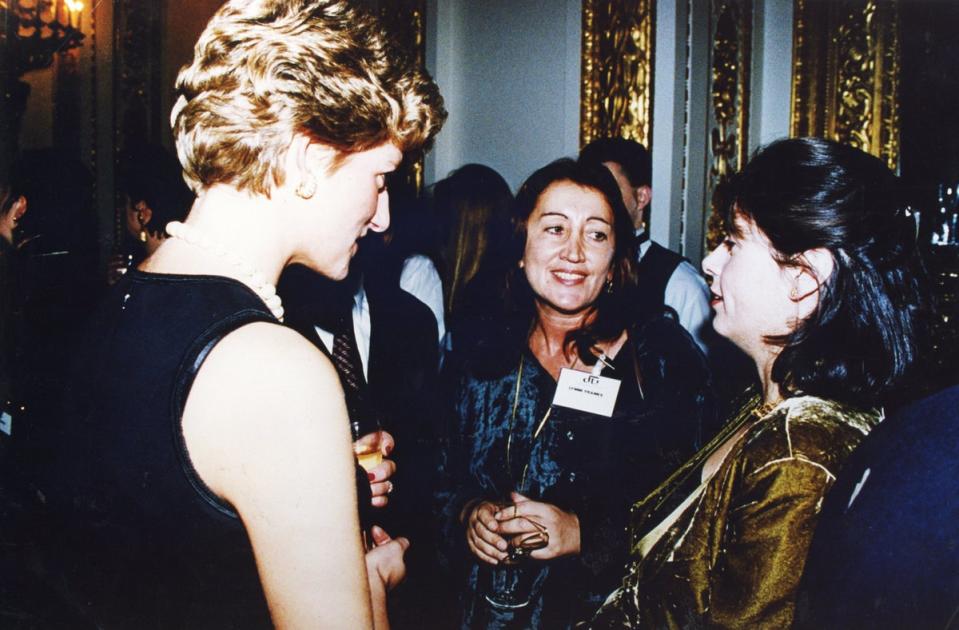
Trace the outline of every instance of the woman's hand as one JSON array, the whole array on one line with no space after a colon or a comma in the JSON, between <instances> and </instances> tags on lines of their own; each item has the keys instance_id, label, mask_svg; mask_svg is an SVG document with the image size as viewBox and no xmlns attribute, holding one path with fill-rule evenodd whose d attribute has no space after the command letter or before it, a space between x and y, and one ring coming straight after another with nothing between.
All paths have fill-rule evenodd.
<instances>
[{"instance_id":1,"label":"woman's hand","mask_svg":"<svg viewBox=\"0 0 959 630\"><path fill-rule=\"evenodd\" d=\"M409 541L405 538L392 539L383 529L377 526L373 526L370 531L373 546L365 555L374 626L377 630L389 628L386 594L401 582L405 576L406 569L403 557L409 546Z\"/></svg>"},{"instance_id":2,"label":"woman's hand","mask_svg":"<svg viewBox=\"0 0 959 630\"><path fill-rule=\"evenodd\" d=\"M395 444L394 438L386 431L379 431L359 438L354 445L354 450L365 441L379 440L379 450L383 457L381 462L367 471L372 495L371 505L380 509L388 504L389 496L393 489L393 484L390 479L396 470L396 463L386 457L393 451Z\"/></svg>"},{"instance_id":3,"label":"woman's hand","mask_svg":"<svg viewBox=\"0 0 959 630\"><path fill-rule=\"evenodd\" d=\"M378 526L373 526L370 531L373 547L365 554L368 576L372 588L375 582L382 586L386 591L390 591L404 579L406 570L403 555L410 545L408 539L401 537L392 539L388 533Z\"/></svg>"},{"instance_id":4,"label":"woman's hand","mask_svg":"<svg viewBox=\"0 0 959 630\"><path fill-rule=\"evenodd\" d=\"M508 546L505 538L498 533L501 525L494 516L501 506L489 501L481 501L472 507L466 519L466 539L470 550L477 558L491 565L496 565L507 557L506 551Z\"/></svg>"},{"instance_id":5,"label":"woman's hand","mask_svg":"<svg viewBox=\"0 0 959 630\"><path fill-rule=\"evenodd\" d=\"M564 511L552 504L532 500L514 491L511 496L514 505L503 508L494 515L499 524L498 531L503 535L509 537L526 535L540 531L530 520L545 528L548 535L548 545L530 553L529 557L539 560L546 560L568 555L576 555L580 553L581 547L579 519L574 513Z\"/></svg>"}]
</instances>

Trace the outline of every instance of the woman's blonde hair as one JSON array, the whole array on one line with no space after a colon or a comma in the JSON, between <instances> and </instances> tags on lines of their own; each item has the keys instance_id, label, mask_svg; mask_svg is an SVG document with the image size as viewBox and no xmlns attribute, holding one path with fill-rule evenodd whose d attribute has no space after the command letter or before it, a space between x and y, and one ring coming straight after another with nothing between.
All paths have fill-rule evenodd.
<instances>
[{"instance_id":1,"label":"woman's blonde hair","mask_svg":"<svg viewBox=\"0 0 959 630\"><path fill-rule=\"evenodd\" d=\"M175 83L180 96L170 115L177 149L187 183L195 190L226 182L240 190L269 195L272 185L284 183L282 157L297 131L337 150L340 158L392 141L405 153L427 147L447 116L438 89L427 73L416 66L411 56L398 48L372 16L342 0L230 0L213 16L195 46L193 62L182 68Z\"/></svg>"}]
</instances>

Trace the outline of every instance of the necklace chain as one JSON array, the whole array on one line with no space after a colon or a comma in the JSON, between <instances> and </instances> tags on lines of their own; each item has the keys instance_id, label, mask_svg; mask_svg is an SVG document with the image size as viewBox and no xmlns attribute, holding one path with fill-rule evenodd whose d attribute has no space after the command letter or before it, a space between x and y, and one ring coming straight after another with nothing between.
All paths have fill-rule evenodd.
<instances>
[{"instance_id":1,"label":"necklace chain","mask_svg":"<svg viewBox=\"0 0 959 630\"><path fill-rule=\"evenodd\" d=\"M260 297L276 319L282 322L284 318L284 310L281 299L277 294L275 286L267 280L265 276L246 261L217 242L210 239L201 231L194 227L178 221L174 221L167 224L166 231L170 236L214 255L225 260L235 268L242 282L248 286Z\"/></svg>"}]
</instances>

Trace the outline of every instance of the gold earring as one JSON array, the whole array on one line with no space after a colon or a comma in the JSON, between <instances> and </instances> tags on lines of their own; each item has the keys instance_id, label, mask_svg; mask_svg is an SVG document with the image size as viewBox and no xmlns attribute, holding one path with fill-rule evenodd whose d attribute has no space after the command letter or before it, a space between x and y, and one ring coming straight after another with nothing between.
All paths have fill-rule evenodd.
<instances>
[{"instance_id":1,"label":"gold earring","mask_svg":"<svg viewBox=\"0 0 959 630\"><path fill-rule=\"evenodd\" d=\"M143 243L147 242L147 233L145 229L141 229L138 235L139 241Z\"/></svg>"},{"instance_id":2,"label":"gold earring","mask_svg":"<svg viewBox=\"0 0 959 630\"><path fill-rule=\"evenodd\" d=\"M309 199L313 197L316 191L316 182L314 178L308 176L300 182L296 189L296 194L303 199Z\"/></svg>"},{"instance_id":3,"label":"gold earring","mask_svg":"<svg viewBox=\"0 0 959 630\"><path fill-rule=\"evenodd\" d=\"M790 293L790 298L794 301L799 299L799 293L798 288L794 286L791 290Z\"/></svg>"}]
</instances>

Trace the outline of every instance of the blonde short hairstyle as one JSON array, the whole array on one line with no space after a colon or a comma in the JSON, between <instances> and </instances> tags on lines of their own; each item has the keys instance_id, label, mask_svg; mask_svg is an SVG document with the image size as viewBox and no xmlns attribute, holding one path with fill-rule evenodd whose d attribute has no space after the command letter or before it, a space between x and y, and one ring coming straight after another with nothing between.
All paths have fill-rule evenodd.
<instances>
[{"instance_id":1,"label":"blonde short hairstyle","mask_svg":"<svg viewBox=\"0 0 959 630\"><path fill-rule=\"evenodd\" d=\"M214 14L195 46L193 61L181 69L175 83L180 96L170 115L177 149L187 183L196 191L221 182L249 192L269 195L272 184L281 185L285 178L281 159L297 132L337 149L340 158L392 141L405 153L427 147L447 116L438 89L428 74L417 66L410 55L398 48L372 16L343 0L230 0Z\"/></svg>"}]
</instances>

